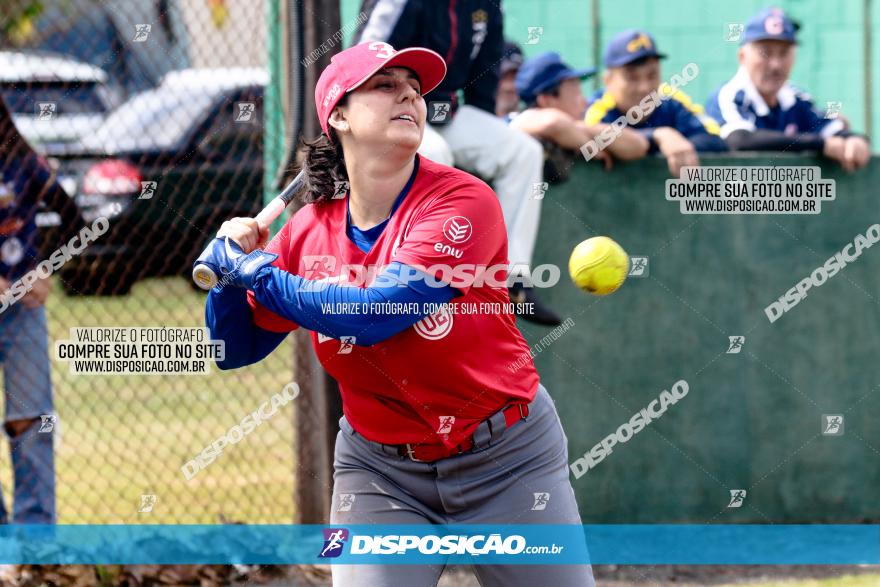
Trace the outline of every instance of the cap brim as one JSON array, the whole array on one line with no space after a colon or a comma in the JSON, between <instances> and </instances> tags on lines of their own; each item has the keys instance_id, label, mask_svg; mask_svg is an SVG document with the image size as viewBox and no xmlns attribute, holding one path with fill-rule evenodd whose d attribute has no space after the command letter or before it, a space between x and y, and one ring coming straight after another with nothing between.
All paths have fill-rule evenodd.
<instances>
[{"instance_id":1,"label":"cap brim","mask_svg":"<svg viewBox=\"0 0 880 587\"><path fill-rule=\"evenodd\" d=\"M740 45L744 45L751 42L770 40L786 42L793 44L797 44L797 40L793 39L780 35L773 35L768 34L746 39L744 38Z\"/></svg>"},{"instance_id":2,"label":"cap brim","mask_svg":"<svg viewBox=\"0 0 880 587\"><path fill-rule=\"evenodd\" d=\"M584 79L594 75L597 73L597 68L589 67L591 68L586 68L576 69L572 70L571 74L566 76L566 79L575 78Z\"/></svg>"},{"instance_id":3,"label":"cap brim","mask_svg":"<svg viewBox=\"0 0 880 587\"><path fill-rule=\"evenodd\" d=\"M421 94L425 95L437 87L445 77L447 70L445 60L437 53L429 49L413 47L400 50L391 57L382 62L347 91L353 91L382 69L393 67L404 67L413 70L419 78L421 89Z\"/></svg>"},{"instance_id":4,"label":"cap brim","mask_svg":"<svg viewBox=\"0 0 880 587\"><path fill-rule=\"evenodd\" d=\"M597 72L597 68L582 68L580 69L570 69L551 79L533 89L532 94L536 96L558 86L562 82L568 79L584 79L593 75ZM529 97L528 93L525 97Z\"/></svg>"},{"instance_id":5,"label":"cap brim","mask_svg":"<svg viewBox=\"0 0 880 587\"><path fill-rule=\"evenodd\" d=\"M502 63L500 70L500 75L504 75L510 72L517 71L521 68L521 63Z\"/></svg>"},{"instance_id":6,"label":"cap brim","mask_svg":"<svg viewBox=\"0 0 880 587\"><path fill-rule=\"evenodd\" d=\"M621 67L642 59L649 58L666 59L667 55L663 53L654 52L652 53L645 54L630 58L628 55L626 58L617 60L613 62L606 62L605 67Z\"/></svg>"}]
</instances>

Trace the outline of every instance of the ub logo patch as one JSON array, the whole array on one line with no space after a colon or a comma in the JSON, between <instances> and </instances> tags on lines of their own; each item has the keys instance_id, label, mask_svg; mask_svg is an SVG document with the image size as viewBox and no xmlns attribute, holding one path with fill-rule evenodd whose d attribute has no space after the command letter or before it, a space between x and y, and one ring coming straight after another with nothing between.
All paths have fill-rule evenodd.
<instances>
[{"instance_id":1,"label":"ub logo patch","mask_svg":"<svg viewBox=\"0 0 880 587\"><path fill-rule=\"evenodd\" d=\"M443 338L448 335L452 328L454 315L445 306L433 314L427 316L412 326L422 338L429 340L438 340Z\"/></svg>"}]
</instances>

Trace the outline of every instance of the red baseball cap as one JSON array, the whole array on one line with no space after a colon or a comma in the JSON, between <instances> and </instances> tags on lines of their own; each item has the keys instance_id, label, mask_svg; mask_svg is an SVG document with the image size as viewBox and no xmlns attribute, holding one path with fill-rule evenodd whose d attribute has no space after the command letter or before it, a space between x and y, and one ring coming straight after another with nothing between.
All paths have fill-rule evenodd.
<instances>
[{"instance_id":1,"label":"red baseball cap","mask_svg":"<svg viewBox=\"0 0 880 587\"><path fill-rule=\"evenodd\" d=\"M315 88L315 100L317 112L322 129L329 137L328 126L328 119L334 108L346 93L356 89L381 69L392 67L405 67L414 71L419 78L423 95L428 93L439 85L445 76L447 69L445 61L438 53L425 48L413 47L397 51L389 44L378 41L360 43L333 56L330 64L321 74Z\"/></svg>"}]
</instances>

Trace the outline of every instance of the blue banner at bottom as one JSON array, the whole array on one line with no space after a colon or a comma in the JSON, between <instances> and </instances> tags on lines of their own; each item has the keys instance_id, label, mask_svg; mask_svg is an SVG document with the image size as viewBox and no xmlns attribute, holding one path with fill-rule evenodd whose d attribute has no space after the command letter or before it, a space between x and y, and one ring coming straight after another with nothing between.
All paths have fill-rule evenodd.
<instances>
[{"instance_id":1,"label":"blue banner at bottom","mask_svg":"<svg viewBox=\"0 0 880 587\"><path fill-rule=\"evenodd\" d=\"M727 564L731 565L880 564L880 525L732 525L397 525L360 525L338 526L302 525L116 525L0 526L0 563L7 564L444 564Z\"/></svg>"}]
</instances>

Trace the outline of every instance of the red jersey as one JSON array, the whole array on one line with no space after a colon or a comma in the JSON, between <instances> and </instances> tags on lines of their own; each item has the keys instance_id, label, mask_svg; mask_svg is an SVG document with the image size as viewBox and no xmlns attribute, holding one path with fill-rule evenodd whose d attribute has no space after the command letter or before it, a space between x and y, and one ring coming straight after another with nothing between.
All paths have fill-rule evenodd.
<instances>
[{"instance_id":1,"label":"red jersey","mask_svg":"<svg viewBox=\"0 0 880 587\"><path fill-rule=\"evenodd\" d=\"M425 270L461 292L448 306L382 342L368 347L311 332L313 346L323 367L339 383L345 417L356 431L369 440L390 444L445 442L451 448L473 433L479 423L509 403L532 401L540 380L512 312L497 310L510 302L504 282L508 263L506 230L499 201L489 185L464 172L420 157L418 169L410 189L369 252L365 253L346 236L347 197L304 206L286 224L265 250L279 254L273 265L307 279L319 279L344 285L348 282L369 285L351 273L349 266L376 267L375 276L383 267L395 261ZM450 278L449 271L433 270L436 265L455 267L463 264L504 267L499 284L477 283L470 287ZM267 330L286 333L298 325L261 306L248 291L255 324Z\"/></svg>"}]
</instances>

